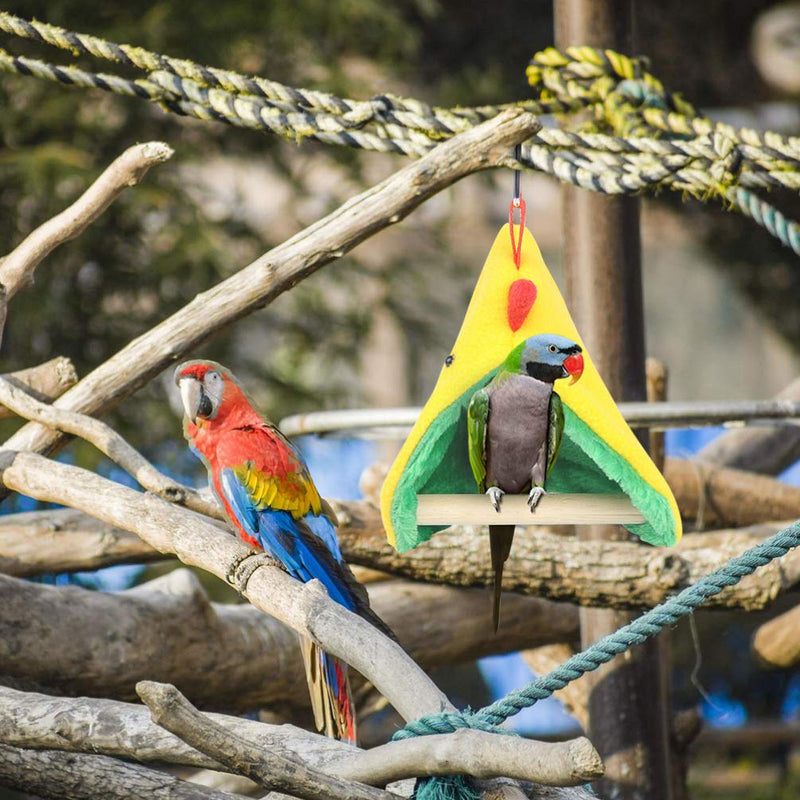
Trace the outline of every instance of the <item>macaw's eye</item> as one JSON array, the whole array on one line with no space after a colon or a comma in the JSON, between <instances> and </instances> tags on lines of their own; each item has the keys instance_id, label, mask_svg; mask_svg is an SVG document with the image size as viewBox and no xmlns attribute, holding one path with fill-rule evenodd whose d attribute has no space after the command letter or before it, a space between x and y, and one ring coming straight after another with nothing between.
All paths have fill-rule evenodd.
<instances>
[{"instance_id":1,"label":"macaw's eye","mask_svg":"<svg viewBox=\"0 0 800 800\"><path fill-rule=\"evenodd\" d=\"M454 361L454 356L451 354L445 358L444 363L447 367L451 366Z\"/></svg>"},{"instance_id":2,"label":"macaw's eye","mask_svg":"<svg viewBox=\"0 0 800 800\"><path fill-rule=\"evenodd\" d=\"M557 346L553 344L552 344L548 346L548 351L553 354L557 352L558 350Z\"/></svg>"}]
</instances>

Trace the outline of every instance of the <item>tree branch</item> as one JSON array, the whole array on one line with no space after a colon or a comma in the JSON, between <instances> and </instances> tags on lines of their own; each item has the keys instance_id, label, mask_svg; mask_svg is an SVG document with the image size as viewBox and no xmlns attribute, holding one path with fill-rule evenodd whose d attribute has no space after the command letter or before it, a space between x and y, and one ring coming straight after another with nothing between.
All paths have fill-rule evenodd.
<instances>
[{"instance_id":1,"label":"tree branch","mask_svg":"<svg viewBox=\"0 0 800 800\"><path fill-rule=\"evenodd\" d=\"M145 796L162 800L232 800L238 796L181 780L164 772L124 762L102 755L68 753L50 750L26 750L0 744L0 785L51 800L139 800Z\"/></svg>"},{"instance_id":2,"label":"tree branch","mask_svg":"<svg viewBox=\"0 0 800 800\"><path fill-rule=\"evenodd\" d=\"M535 116L512 109L447 141L376 186L345 203L339 209L272 250L218 285L203 293L159 325L148 331L92 372L56 402L58 407L93 415L108 410L191 349L236 320L261 307L326 264L335 261L366 238L399 221L433 195L471 173L512 162L511 149L541 128ZM63 441L63 435L29 423L6 442L5 449L49 452Z\"/></svg>"},{"instance_id":3,"label":"tree branch","mask_svg":"<svg viewBox=\"0 0 800 800\"><path fill-rule=\"evenodd\" d=\"M771 427L749 427L739 430L728 431L701 449L696 458L701 461L721 467L733 468L774 475L791 465L800 457L800 425ZM788 401L800 401L800 379L797 379L779 393L774 399Z\"/></svg>"},{"instance_id":4,"label":"tree branch","mask_svg":"<svg viewBox=\"0 0 800 800\"><path fill-rule=\"evenodd\" d=\"M134 534L102 522L82 512L70 508L0 515L0 573L19 577L93 570L117 564L140 563L165 559L164 554L160 553Z\"/></svg>"},{"instance_id":5,"label":"tree branch","mask_svg":"<svg viewBox=\"0 0 800 800\"><path fill-rule=\"evenodd\" d=\"M462 729L451 734L418 737L396 741L373 748L332 767L332 774L363 780L382 785L407 778L434 775L467 774L479 779L503 776L545 785L576 786L601 777L603 773L602 762L588 739L581 737L568 742L550 743L515 737L503 737L474 730Z\"/></svg>"},{"instance_id":6,"label":"tree branch","mask_svg":"<svg viewBox=\"0 0 800 800\"><path fill-rule=\"evenodd\" d=\"M800 663L800 637L797 632L800 628L800 604L786 612L766 622L757 629L753 637L751 647L753 652L758 658L762 665L771 668L790 668Z\"/></svg>"},{"instance_id":7,"label":"tree branch","mask_svg":"<svg viewBox=\"0 0 800 800\"><path fill-rule=\"evenodd\" d=\"M110 164L90 187L73 204L29 234L19 245L0 262L0 283L5 289L5 300L9 301L19 290L32 282L35 268L55 248L81 234L127 187L136 185L152 166L164 162L174 153L166 144L159 142L149 142L130 147Z\"/></svg>"},{"instance_id":8,"label":"tree branch","mask_svg":"<svg viewBox=\"0 0 800 800\"><path fill-rule=\"evenodd\" d=\"M55 749L73 752L88 752L123 758L145 763L165 763L218 770L226 770L222 764L196 750L152 722L149 711L142 705L92 697L67 698L17 690L0 686L0 742L17 747ZM319 769L328 770L332 764L352 755L352 746L290 725L272 725L232 716L211 713L205 715L230 731L255 743L262 749L282 747Z\"/></svg>"},{"instance_id":9,"label":"tree branch","mask_svg":"<svg viewBox=\"0 0 800 800\"><path fill-rule=\"evenodd\" d=\"M63 357L58 357L40 365L0 376L7 381L37 399L44 402L51 402L60 396L78 381L77 373L70 359ZM15 413L4 407L0 407L0 419L12 417Z\"/></svg>"},{"instance_id":10,"label":"tree branch","mask_svg":"<svg viewBox=\"0 0 800 800\"><path fill-rule=\"evenodd\" d=\"M772 520L785 519L795 519L800 516L800 489L766 476L741 470L718 467L712 464L691 460L666 458L664 476L675 494L683 519L697 520L700 527L728 526L735 527L752 525Z\"/></svg>"},{"instance_id":11,"label":"tree branch","mask_svg":"<svg viewBox=\"0 0 800 800\"><path fill-rule=\"evenodd\" d=\"M161 552L175 554L186 564L199 567L227 581L230 571L252 552L239 540L224 532L194 512L172 505L156 496L139 493L84 470L52 461L32 453L6 454L2 480L7 487L44 501L61 503L83 510L107 522L133 531ZM369 679L406 720L453 706L400 646L381 634L369 623L328 598L316 583L300 584L275 567L260 566L238 587L253 605L277 618L294 630L308 635L325 650L343 659Z\"/></svg>"},{"instance_id":12,"label":"tree branch","mask_svg":"<svg viewBox=\"0 0 800 800\"><path fill-rule=\"evenodd\" d=\"M333 777L312 768L284 751L265 750L254 743L232 733L199 712L174 686L142 680L137 686L137 693L150 710L154 722L177 736L191 746L226 766L232 772L244 775L267 789L287 792L303 800L396 800L397 796L381 789Z\"/></svg>"},{"instance_id":13,"label":"tree branch","mask_svg":"<svg viewBox=\"0 0 800 800\"><path fill-rule=\"evenodd\" d=\"M784 527L786 523L766 523L742 529L716 531L688 536L675 549L652 548L631 542L607 543L601 547L534 528L520 529L508 563L508 590L583 605L605 605L616 608L640 608L655 605L756 542ZM0 572L21 576L41 573L95 568L99 566L164 557L134 535L75 511L56 510L0 517ZM378 511L365 501L331 501L341 522L338 532L345 558L350 562L416 580L456 586L489 586L491 581L486 534L479 529L455 528L437 534L431 541L406 554L399 554L387 543ZM800 579L800 557L793 553L767 566L709 601L708 607L754 610L768 606L778 594L793 588ZM535 639L522 640L529 630L509 621L509 631L504 631L511 607L505 599L503 633L520 632L519 649L532 646ZM471 613L483 613L478 599ZM588 565L578 570L575 564Z\"/></svg>"},{"instance_id":14,"label":"tree branch","mask_svg":"<svg viewBox=\"0 0 800 800\"><path fill-rule=\"evenodd\" d=\"M0 403L18 415L62 432L79 436L92 444L135 478L142 487L170 501L217 519L225 519L217 503L211 498L203 495L198 491L168 477L158 470L119 434L103 422L90 416L62 409L40 402L15 386L11 382L0 377Z\"/></svg>"},{"instance_id":15,"label":"tree branch","mask_svg":"<svg viewBox=\"0 0 800 800\"><path fill-rule=\"evenodd\" d=\"M257 607L276 617L293 629L308 636L323 649L343 659L371 681L405 720L454 708L448 699L402 649L367 622L330 599L316 583L300 584L275 567L266 565L258 555L252 569L247 566L249 552L243 544L194 512L172 505L154 495L144 495L75 467L51 461L33 453L12 453L4 451L2 481L7 487L44 501L63 503L92 513L107 522L134 531L161 552L173 552L185 563L199 567L225 579L232 570L246 578L231 581ZM501 795L507 797L512 790L502 787Z\"/></svg>"},{"instance_id":16,"label":"tree branch","mask_svg":"<svg viewBox=\"0 0 800 800\"><path fill-rule=\"evenodd\" d=\"M723 531L687 536L674 548L654 548L635 542L586 542L532 528L519 528L504 573L503 584L506 590L584 605L617 608L652 607L783 527L785 523L769 523L741 531ZM416 580L459 586L491 586L493 579L485 533L481 529L455 528L437 533L431 540L401 555L387 542L378 511L365 502L335 503L341 524L338 531L343 553L349 561ZM800 582L800 551L793 551L709 600L706 607L756 610L768 606L777 595Z\"/></svg>"},{"instance_id":17,"label":"tree branch","mask_svg":"<svg viewBox=\"0 0 800 800\"><path fill-rule=\"evenodd\" d=\"M308 692L300 653L294 633L251 606L211 603L195 574L182 568L127 592L101 593L74 587L53 587L0 576L0 675L32 680L61 694L100 696L134 700L136 682L154 678L178 685L194 703L205 708L241 712L276 705L308 709ZM378 614L390 625L409 654L426 669L543 643L571 640L577 636L577 610L569 605L511 595L504 607L504 625L497 636L486 636L491 623L486 592L393 581L370 586L370 599ZM109 642L113 648L113 658L109 658ZM419 619L430 620L420 627Z\"/></svg>"},{"instance_id":18,"label":"tree branch","mask_svg":"<svg viewBox=\"0 0 800 800\"><path fill-rule=\"evenodd\" d=\"M557 776L556 768L563 769L563 775L586 775L580 781L592 779L598 768L591 746L581 739L555 745L471 731L457 731L455 741L464 744L456 747L447 744L453 734L429 736L395 742L368 751L287 725L271 725L231 716L203 713L201 718L215 722L227 734L248 740L261 752L276 750L337 778L377 786L421 774L454 774L473 769L482 776L518 771L522 776L541 775L543 780ZM147 709L138 704L83 697L72 700L0 687L0 742L18 747L34 747L101 754L148 763L163 763L226 771L231 769L154 724ZM533 796L553 800L552 790L541 788ZM588 794L568 795L588 800Z\"/></svg>"}]
</instances>

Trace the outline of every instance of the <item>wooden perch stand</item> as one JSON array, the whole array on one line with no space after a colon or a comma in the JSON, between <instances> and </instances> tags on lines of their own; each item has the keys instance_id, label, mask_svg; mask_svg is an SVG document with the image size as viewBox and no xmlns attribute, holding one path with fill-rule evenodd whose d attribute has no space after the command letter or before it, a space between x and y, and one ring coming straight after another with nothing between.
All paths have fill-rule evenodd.
<instances>
[{"instance_id":1,"label":"wooden perch stand","mask_svg":"<svg viewBox=\"0 0 800 800\"><path fill-rule=\"evenodd\" d=\"M496 511L484 495L432 495L418 495L417 521L419 525L481 525L496 524L539 525L636 524L644 522L644 518L625 495L595 494L548 494L542 497L535 509L531 511L525 495L507 495L503 497L500 510Z\"/></svg>"}]
</instances>

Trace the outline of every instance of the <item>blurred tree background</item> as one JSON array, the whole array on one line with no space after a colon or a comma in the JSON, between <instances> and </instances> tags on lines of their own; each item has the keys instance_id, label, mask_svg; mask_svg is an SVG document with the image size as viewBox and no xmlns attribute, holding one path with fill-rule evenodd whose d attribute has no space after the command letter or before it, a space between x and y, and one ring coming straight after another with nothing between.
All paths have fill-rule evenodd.
<instances>
[{"instance_id":1,"label":"blurred tree background","mask_svg":"<svg viewBox=\"0 0 800 800\"><path fill-rule=\"evenodd\" d=\"M81 376L209 287L400 166L400 158L284 141L260 133L178 117L142 101L4 74L0 76L0 251L8 252L32 229L64 208L125 148L138 141L163 139L177 151L171 162L150 172L142 185L124 194L87 232L49 257L36 272L36 287L15 297L5 335L2 372L25 367L61 354L72 358ZM437 0L273 0L269 2L185 0L100 5L82 0L27 0L4 4L13 13L195 61L361 99L390 91L442 105L496 103L529 97L524 70L531 55L553 42L552 4L546 0L484 4ZM399 226L383 233L197 350L232 367L275 421L288 413L326 408L418 403L424 399L452 341L490 242L507 214L511 175L475 175L422 207ZM800 328L800 275L796 256L752 223L712 205L664 194L645 203L644 232L649 341L675 372L675 397L761 397L785 383L796 365ZM650 56L653 73L702 109L737 123L797 133L796 89L766 84L752 51L754 25L775 3L764 0L709 0L703 3L637 3L638 52ZM170 371L110 414L109 422L160 463L184 451L176 409L170 406ZM557 185L548 178L525 177L530 223L551 265L558 271L561 232ZM800 70L800 11L796 10L763 46ZM704 648L704 675L724 675L741 641ZM65 53L0 34L0 48L65 64ZM774 198L796 220L800 215L798 198L780 195ZM695 655L685 634L677 656L688 671ZM756 316L759 332L740 324L739 306ZM679 694L689 705L698 698L685 676ZM753 674L750 663L733 692L743 695ZM83 444L76 458L90 466L98 457ZM733 342L758 335L750 350L732 350ZM724 276L722 283L694 277L705 270ZM768 676L784 690L792 675ZM79 65L102 71L101 62L82 58ZM705 627L718 629L719 617L711 614ZM0 436L20 424L4 420ZM761 353L764 341L779 355Z\"/></svg>"},{"instance_id":2,"label":"blurred tree background","mask_svg":"<svg viewBox=\"0 0 800 800\"><path fill-rule=\"evenodd\" d=\"M170 165L153 171L139 188L126 194L81 238L56 252L37 273L37 288L16 298L6 335L4 370L22 367L59 353L72 357L82 375L195 295L339 204L341 200L397 167L397 159L303 143L302 148L259 133L179 118L144 102L93 91L67 89L28 78L5 75L0 80L0 235L6 250L73 199L104 166L135 140L164 139L178 151ZM483 6L442 0L415 0L387 5L376 0L181 2L177 0L102 7L81 0L27 1L6 6L11 12L196 61L361 98L386 91L409 94L441 104L500 102L529 96L523 70L531 54L552 42L552 4L495 2L488 17ZM275 418L296 410L421 400L456 327L488 238L453 242L459 219L451 204L433 202L404 225L414 231L413 242L384 234L202 349L203 354L234 363ZM703 107L759 102L772 96L752 65L747 44L755 18L771 3L745 0L732 5L719 0L698 6L674 2L639 7L638 51L650 54L655 74ZM797 340L799 315L782 313L788 291L797 298L800 287L790 254L749 223L693 202L688 208L698 237L784 336ZM176 433L161 384L119 407L113 422L126 431L135 427L140 445L147 448ZM393 343L402 349L384 365L397 386L390 390L370 378L359 350L374 337L377 353ZM64 63L63 52L2 36L8 50ZM491 230L503 220L505 191L496 202L474 200ZM481 176L472 180L491 196L499 178ZM681 200L670 196L658 202L676 208ZM380 372L380 354L370 364Z\"/></svg>"}]
</instances>

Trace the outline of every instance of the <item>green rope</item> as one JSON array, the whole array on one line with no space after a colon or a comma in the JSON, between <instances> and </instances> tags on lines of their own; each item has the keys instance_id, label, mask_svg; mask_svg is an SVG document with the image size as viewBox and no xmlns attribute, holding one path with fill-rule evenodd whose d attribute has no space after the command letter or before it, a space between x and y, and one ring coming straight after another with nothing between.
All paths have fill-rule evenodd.
<instances>
[{"instance_id":1,"label":"green rope","mask_svg":"<svg viewBox=\"0 0 800 800\"><path fill-rule=\"evenodd\" d=\"M454 732L462 727L509 735L509 731L497 727L520 711L551 695L587 673L595 670L618 655L656 635L692 612L709 598L738 583L744 577L773 560L781 557L800 544L800 520L733 559L721 567L613 633L602 638L582 652L575 655L549 673L532 681L524 687L511 693L480 710L461 713L449 712L427 715L411 722L394 734L394 739ZM451 796L456 800L468 800L471 796L469 786L461 795L453 793L452 783L437 789L438 778L424 780L421 797L433 799Z\"/></svg>"},{"instance_id":2,"label":"green rope","mask_svg":"<svg viewBox=\"0 0 800 800\"><path fill-rule=\"evenodd\" d=\"M603 194L633 194L666 188L704 200L715 199L749 217L800 255L800 226L753 192L779 187L800 191L800 138L731 127L702 117L681 95L667 92L659 80L649 72L647 60L589 47L549 48L535 55L526 73L537 98L506 105L444 108L393 95L380 95L367 100L355 100L199 64L0 12L0 31L60 49L73 57L89 56L142 72L138 80L15 55L0 49L0 70L83 88L94 88L155 103L170 112L276 134L296 142L306 138L327 144L418 157L448 138L488 119L513 105L540 116L555 115L564 122L578 111L589 112L592 118L578 129L544 128L521 148L520 165L547 173L566 183Z\"/></svg>"}]
</instances>

